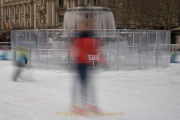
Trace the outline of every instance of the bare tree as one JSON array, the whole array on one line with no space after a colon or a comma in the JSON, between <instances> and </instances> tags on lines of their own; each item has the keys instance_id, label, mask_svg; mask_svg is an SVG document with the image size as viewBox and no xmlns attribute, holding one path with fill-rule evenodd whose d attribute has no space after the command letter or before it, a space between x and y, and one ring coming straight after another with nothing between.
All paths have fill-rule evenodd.
<instances>
[{"instance_id":1,"label":"bare tree","mask_svg":"<svg viewBox=\"0 0 180 120\"><path fill-rule=\"evenodd\" d=\"M140 28L143 29L146 27L148 27L151 20L150 17L151 19L150 15L151 16L149 11L148 10L147 6L146 5L146 0L135 0L137 1L133 1L134 19L136 22L137 23L141 24L140 25Z\"/></svg>"},{"instance_id":2,"label":"bare tree","mask_svg":"<svg viewBox=\"0 0 180 120\"><path fill-rule=\"evenodd\" d=\"M173 18L174 19L178 19L178 15L180 19L180 14L179 10L180 6L180 0L101 0L100 3L101 6L112 8L111 9L114 15L116 23L118 24L120 23L127 26L129 30L130 28L131 22L133 21L136 23L134 24L139 23L141 29L143 29L146 27L151 27L159 25L164 26L164 29L168 29L169 31L171 28Z\"/></svg>"},{"instance_id":3,"label":"bare tree","mask_svg":"<svg viewBox=\"0 0 180 120\"><path fill-rule=\"evenodd\" d=\"M134 4L133 6L134 0L117 0L122 3L122 7L118 9L123 9L120 11L122 11L121 15L122 14L123 21L127 26L129 30L130 28L131 20L134 19Z\"/></svg>"},{"instance_id":4,"label":"bare tree","mask_svg":"<svg viewBox=\"0 0 180 120\"><path fill-rule=\"evenodd\" d=\"M111 8L112 13L113 12L115 19L115 20L117 24L121 24L126 25L127 28L130 29L131 22L134 16L134 10L133 1L135 0L101 0L100 5L102 6Z\"/></svg>"},{"instance_id":5,"label":"bare tree","mask_svg":"<svg viewBox=\"0 0 180 120\"><path fill-rule=\"evenodd\" d=\"M152 17L151 20L154 24L155 23L163 24L164 28L165 29L170 30L171 28L172 20L178 18L179 10L179 8L180 0L147 0L146 3L146 5L149 11L147 12L149 12L151 17Z\"/></svg>"}]
</instances>

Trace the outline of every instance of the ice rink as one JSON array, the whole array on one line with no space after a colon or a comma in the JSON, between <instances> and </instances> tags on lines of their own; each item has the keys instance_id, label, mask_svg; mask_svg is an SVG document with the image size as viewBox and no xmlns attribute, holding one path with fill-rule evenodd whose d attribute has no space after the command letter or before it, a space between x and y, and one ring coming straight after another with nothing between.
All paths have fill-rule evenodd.
<instances>
[{"instance_id":1,"label":"ice rink","mask_svg":"<svg viewBox=\"0 0 180 120\"><path fill-rule=\"evenodd\" d=\"M11 81L12 73L14 69L11 65L11 61L0 61L0 120L64 120L68 119L79 120L92 120L90 119L99 120L169 120L180 120L180 64L171 64L171 67L163 69L163 68L144 70L129 71L99 72L95 71L95 75L94 73L92 79L94 81L97 101L98 105L106 115L100 116L93 114L86 116L66 116L66 114L61 114L66 112L70 115L71 111L69 110L71 101L72 85L75 75L71 73L59 71L45 70L36 69L30 70L26 70L22 75L22 79L19 79L18 82Z\"/></svg>"}]
</instances>

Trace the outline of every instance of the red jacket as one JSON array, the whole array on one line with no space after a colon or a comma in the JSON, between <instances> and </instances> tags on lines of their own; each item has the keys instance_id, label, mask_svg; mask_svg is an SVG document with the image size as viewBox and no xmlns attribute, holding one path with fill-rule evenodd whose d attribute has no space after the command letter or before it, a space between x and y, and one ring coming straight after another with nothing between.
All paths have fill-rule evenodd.
<instances>
[{"instance_id":1,"label":"red jacket","mask_svg":"<svg viewBox=\"0 0 180 120\"><path fill-rule=\"evenodd\" d=\"M90 64L91 62L89 60L88 55L97 55L97 52L96 51L98 47L98 45L96 44L98 40L94 38L86 37L88 38L76 38L75 41L77 43L76 46L76 56L77 54L76 58L76 62L82 64Z\"/></svg>"}]
</instances>

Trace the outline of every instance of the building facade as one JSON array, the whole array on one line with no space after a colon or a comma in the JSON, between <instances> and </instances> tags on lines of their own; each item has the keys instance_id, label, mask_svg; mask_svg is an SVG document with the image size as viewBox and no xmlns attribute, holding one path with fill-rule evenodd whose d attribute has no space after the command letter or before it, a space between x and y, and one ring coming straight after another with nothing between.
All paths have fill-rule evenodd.
<instances>
[{"instance_id":1,"label":"building facade","mask_svg":"<svg viewBox=\"0 0 180 120\"><path fill-rule=\"evenodd\" d=\"M64 15L67 9L72 7L85 6L91 6L98 5L98 0L1 0L0 5L1 6L0 13L1 20L0 27L0 33L2 34L6 34L10 33L10 30L16 30L35 29L59 29L63 28L63 23ZM6 29L3 22L9 23L12 28L10 29L11 28Z\"/></svg>"},{"instance_id":2,"label":"building facade","mask_svg":"<svg viewBox=\"0 0 180 120\"><path fill-rule=\"evenodd\" d=\"M137 18L130 18L126 12L125 9L121 9L115 10L117 5L123 8L123 5L121 4L116 0L0 0L0 20L1 18L0 27L0 34L9 34L11 30L15 30L36 29L62 29L63 27L64 14L68 8L76 7L81 6L97 6L110 7L114 15L115 19L116 27L122 29L126 28L137 29L163 29L163 24L159 24L160 19L156 18L154 18L158 21L154 23L156 24L148 23L144 22L145 27L141 27L142 23L140 24L137 20ZM172 19L172 28L173 28L177 27L180 23L180 16L179 19ZM11 25L11 29L10 28L6 29L3 22L7 22ZM144 21L142 16L140 21ZM106 2L108 4L103 4Z\"/></svg>"}]
</instances>

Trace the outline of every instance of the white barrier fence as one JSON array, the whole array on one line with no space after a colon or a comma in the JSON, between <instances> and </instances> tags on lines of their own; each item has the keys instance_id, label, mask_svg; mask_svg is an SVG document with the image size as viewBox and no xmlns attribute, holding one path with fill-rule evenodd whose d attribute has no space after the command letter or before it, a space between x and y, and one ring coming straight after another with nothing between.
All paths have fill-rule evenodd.
<instances>
[{"instance_id":1,"label":"white barrier fence","mask_svg":"<svg viewBox=\"0 0 180 120\"><path fill-rule=\"evenodd\" d=\"M100 68L105 69L103 65L97 64L97 59L102 59L103 56L107 61L109 65L108 68L110 70L131 69L135 70L136 69L146 69L156 67L168 67L170 64L170 31L162 31L156 30L158 31L146 30L126 30L128 31L120 30L112 30L106 29L108 30L89 30L90 35L93 39L94 45L98 45L102 52L97 51L98 54L95 59L93 55L89 55L89 60L93 62L92 66L94 70ZM72 48L76 47L76 43L72 41L77 37L81 31L75 30L56 30L48 29L46 30L19 30L11 31L12 49L13 53L12 57L12 61L16 59L15 47L19 45L24 45L30 47L31 49L29 52L29 63L31 67L50 69L61 69L63 70L68 69L70 70L74 60L73 58L75 57L69 50L68 52L68 47L71 43ZM98 43L97 39L100 39L102 42Z\"/></svg>"}]
</instances>

